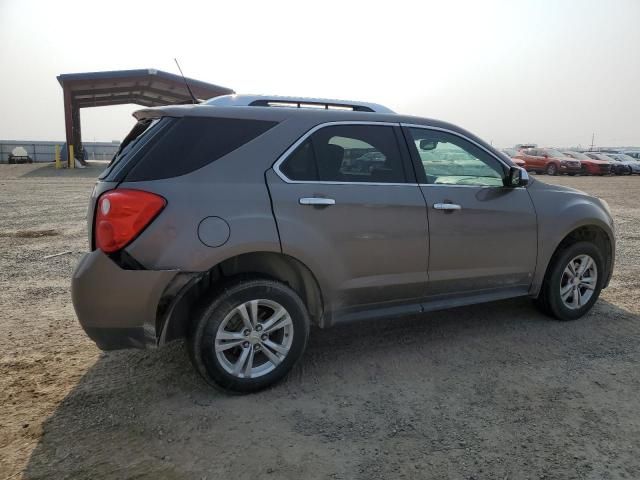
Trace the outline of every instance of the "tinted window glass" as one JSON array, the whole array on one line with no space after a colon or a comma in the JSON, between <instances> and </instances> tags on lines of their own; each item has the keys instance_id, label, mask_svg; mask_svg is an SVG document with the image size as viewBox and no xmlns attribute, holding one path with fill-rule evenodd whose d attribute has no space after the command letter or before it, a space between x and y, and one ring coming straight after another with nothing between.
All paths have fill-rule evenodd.
<instances>
[{"instance_id":1,"label":"tinted window glass","mask_svg":"<svg viewBox=\"0 0 640 480\"><path fill-rule=\"evenodd\" d=\"M140 151L141 147L149 141L154 136L155 132L159 131L174 119L165 117L160 119L144 119L137 122L129 133L122 142L118 150L105 170L98 178L104 179L111 175L114 170L118 170Z\"/></svg>"},{"instance_id":2,"label":"tinted window glass","mask_svg":"<svg viewBox=\"0 0 640 480\"><path fill-rule=\"evenodd\" d=\"M307 139L291 154L281 167L281 171L288 179L299 181L313 181L318 179L317 171L311 139Z\"/></svg>"},{"instance_id":3,"label":"tinted window glass","mask_svg":"<svg viewBox=\"0 0 640 480\"><path fill-rule=\"evenodd\" d=\"M455 135L435 130L411 128L410 131L420 160L425 172L428 183L435 184L466 185L503 186L504 169L499 161L475 145Z\"/></svg>"},{"instance_id":4,"label":"tinted window glass","mask_svg":"<svg viewBox=\"0 0 640 480\"><path fill-rule=\"evenodd\" d=\"M290 180L313 180L337 182L405 183L406 179L401 156L395 133L391 127L371 125L337 125L322 128L310 136L282 165L281 170Z\"/></svg>"},{"instance_id":5,"label":"tinted window glass","mask_svg":"<svg viewBox=\"0 0 640 480\"><path fill-rule=\"evenodd\" d=\"M154 143L131 170L125 179L129 181L140 181L174 177L191 172L208 164L222 157L252 140L274 126L275 122L252 120L203 117L185 117L180 119Z\"/></svg>"}]
</instances>

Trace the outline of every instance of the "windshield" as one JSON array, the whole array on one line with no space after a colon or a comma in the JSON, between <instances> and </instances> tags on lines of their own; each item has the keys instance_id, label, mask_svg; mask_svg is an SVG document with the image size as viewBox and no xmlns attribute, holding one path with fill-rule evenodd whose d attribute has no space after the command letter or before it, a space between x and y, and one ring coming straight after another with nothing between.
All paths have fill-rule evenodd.
<instances>
[{"instance_id":1,"label":"windshield","mask_svg":"<svg viewBox=\"0 0 640 480\"><path fill-rule=\"evenodd\" d=\"M579 152L572 151L568 151L563 153L566 155L579 160L591 160L591 158L584 154Z\"/></svg>"},{"instance_id":2,"label":"windshield","mask_svg":"<svg viewBox=\"0 0 640 480\"><path fill-rule=\"evenodd\" d=\"M511 148L505 148L507 149L503 149L503 152L509 156L512 157L517 156L519 152L515 149Z\"/></svg>"},{"instance_id":3,"label":"windshield","mask_svg":"<svg viewBox=\"0 0 640 480\"><path fill-rule=\"evenodd\" d=\"M554 149L545 149L544 151L548 156L553 157L564 157L565 155L559 151Z\"/></svg>"}]
</instances>

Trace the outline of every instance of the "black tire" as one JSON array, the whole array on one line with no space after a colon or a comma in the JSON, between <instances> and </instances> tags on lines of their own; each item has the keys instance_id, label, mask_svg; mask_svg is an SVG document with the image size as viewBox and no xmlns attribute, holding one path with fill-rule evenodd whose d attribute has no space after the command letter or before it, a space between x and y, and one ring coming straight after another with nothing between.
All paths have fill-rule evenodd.
<instances>
[{"instance_id":1,"label":"black tire","mask_svg":"<svg viewBox=\"0 0 640 480\"><path fill-rule=\"evenodd\" d=\"M552 162L548 164L545 170L546 174L553 176L557 175L558 173L558 169L555 163Z\"/></svg>"},{"instance_id":2,"label":"black tire","mask_svg":"<svg viewBox=\"0 0 640 480\"><path fill-rule=\"evenodd\" d=\"M309 315L305 304L295 291L280 282L268 279L250 279L230 283L220 290L217 295L203 306L198 317L192 323L187 340L187 344L191 360L196 369L208 383L217 388L234 393L249 393L258 391L272 385L280 380L287 374L302 355L307 345L310 325ZM293 339L288 353L272 371L255 378L240 378L227 371L217 357L214 346L219 326L233 309L245 302L256 299L263 299L276 302L286 309L292 321Z\"/></svg>"},{"instance_id":3,"label":"black tire","mask_svg":"<svg viewBox=\"0 0 640 480\"><path fill-rule=\"evenodd\" d=\"M587 313L598 299L605 277L605 265L602 253L595 244L587 241L581 241L570 245L555 254L548 267L539 296L534 302L543 313L559 320L565 321L578 319ZM587 303L578 309L571 309L565 306L560 296L560 284L564 270L572 259L583 254L589 255L596 264L598 274L595 288L591 297Z\"/></svg>"}]
</instances>

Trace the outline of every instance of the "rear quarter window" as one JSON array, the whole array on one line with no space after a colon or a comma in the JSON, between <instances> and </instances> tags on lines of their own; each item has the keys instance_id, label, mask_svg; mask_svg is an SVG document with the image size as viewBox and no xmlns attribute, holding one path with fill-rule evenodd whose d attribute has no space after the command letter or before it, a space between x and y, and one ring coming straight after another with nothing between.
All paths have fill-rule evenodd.
<instances>
[{"instance_id":1,"label":"rear quarter window","mask_svg":"<svg viewBox=\"0 0 640 480\"><path fill-rule=\"evenodd\" d=\"M137 181L154 180L174 177L186 174L198 169L219 159L259 136L278 123L268 121L204 117L184 117L176 120L174 124L155 141L128 173L126 181Z\"/></svg>"}]
</instances>

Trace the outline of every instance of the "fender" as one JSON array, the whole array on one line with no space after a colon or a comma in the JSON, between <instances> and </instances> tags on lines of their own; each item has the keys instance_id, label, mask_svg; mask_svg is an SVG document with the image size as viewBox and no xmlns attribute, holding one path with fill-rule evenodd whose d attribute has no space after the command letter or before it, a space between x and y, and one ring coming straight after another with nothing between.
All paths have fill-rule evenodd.
<instances>
[{"instance_id":1,"label":"fender","mask_svg":"<svg viewBox=\"0 0 640 480\"><path fill-rule=\"evenodd\" d=\"M615 238L613 221L606 205L600 200L578 191L564 187L545 184L537 180L528 189L535 206L538 217L538 256L537 265L530 291L531 296L537 296L551 259L562 241L573 232L584 227L594 227L605 233L611 246L611 252L602 252L609 265L605 286L608 284L613 268L615 253Z\"/></svg>"}]
</instances>

